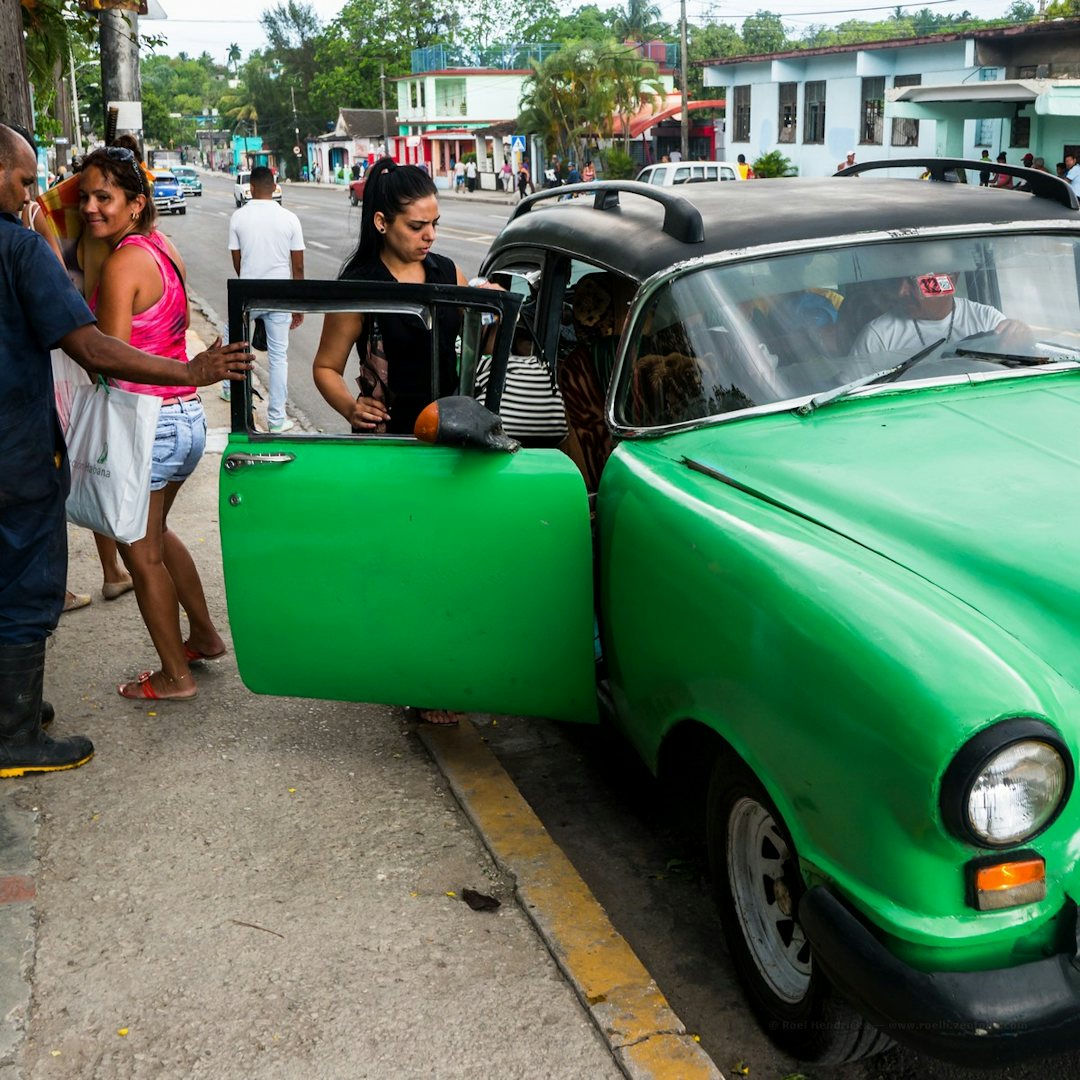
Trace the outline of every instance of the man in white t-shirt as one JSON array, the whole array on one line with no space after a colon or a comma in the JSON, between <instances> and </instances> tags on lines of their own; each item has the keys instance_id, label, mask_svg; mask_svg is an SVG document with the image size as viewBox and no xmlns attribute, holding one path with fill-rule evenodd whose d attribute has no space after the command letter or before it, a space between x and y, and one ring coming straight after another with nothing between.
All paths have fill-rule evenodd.
<instances>
[{"instance_id":1,"label":"man in white t-shirt","mask_svg":"<svg viewBox=\"0 0 1080 1080\"><path fill-rule=\"evenodd\" d=\"M283 279L302 280L304 276L304 243L301 224L297 216L273 200L275 181L270 168L258 167L252 170L250 179L251 201L231 215L229 230L229 247L235 271L241 279ZM295 425L286 415L288 333L303 322L303 313L252 311L251 318L262 318L266 329L269 377L268 425L271 433L287 431Z\"/></svg>"},{"instance_id":2,"label":"man in white t-shirt","mask_svg":"<svg viewBox=\"0 0 1080 1080\"><path fill-rule=\"evenodd\" d=\"M932 273L901 279L897 291L896 310L885 313L867 323L856 337L851 350L852 354L863 355L881 352L912 352L937 341L956 342L973 335L992 331L1003 337L1003 347L1018 347L1030 340L1030 330L1024 323L1007 318L996 308L955 296L955 285L950 274Z\"/></svg>"},{"instance_id":3,"label":"man in white t-shirt","mask_svg":"<svg viewBox=\"0 0 1080 1080\"><path fill-rule=\"evenodd\" d=\"M1080 198L1080 165L1073 154L1066 154L1064 157L1064 162L1066 169L1065 178L1069 183Z\"/></svg>"}]
</instances>

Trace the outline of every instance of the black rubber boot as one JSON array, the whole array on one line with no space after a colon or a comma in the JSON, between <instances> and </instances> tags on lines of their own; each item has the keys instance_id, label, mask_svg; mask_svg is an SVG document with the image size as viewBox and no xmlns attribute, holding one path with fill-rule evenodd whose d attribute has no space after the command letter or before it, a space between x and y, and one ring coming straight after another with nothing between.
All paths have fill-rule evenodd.
<instances>
[{"instance_id":1,"label":"black rubber boot","mask_svg":"<svg viewBox=\"0 0 1080 1080\"><path fill-rule=\"evenodd\" d=\"M42 697L45 645L43 640L29 645L0 645L0 778L18 777L27 774L71 769L82 765L93 756L93 746L89 739L79 736L55 740L42 731L43 703Z\"/></svg>"}]
</instances>

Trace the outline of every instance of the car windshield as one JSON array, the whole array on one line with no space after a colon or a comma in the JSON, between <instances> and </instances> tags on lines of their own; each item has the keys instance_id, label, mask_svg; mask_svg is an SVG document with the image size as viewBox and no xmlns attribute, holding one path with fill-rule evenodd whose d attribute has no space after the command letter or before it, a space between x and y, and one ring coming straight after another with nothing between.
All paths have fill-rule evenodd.
<instances>
[{"instance_id":1,"label":"car windshield","mask_svg":"<svg viewBox=\"0 0 1080 1080\"><path fill-rule=\"evenodd\" d=\"M182 178L188 179L196 177L195 170L190 168L175 169L175 175Z\"/></svg>"},{"instance_id":2,"label":"car windshield","mask_svg":"<svg viewBox=\"0 0 1080 1080\"><path fill-rule=\"evenodd\" d=\"M1080 361L1080 237L1069 234L1001 233L906 241L891 241L757 259L686 271L658 288L637 316L616 391L615 418L626 427L664 426L819 395L890 370L889 380L899 381ZM891 371L923 351L917 361Z\"/></svg>"}]
</instances>

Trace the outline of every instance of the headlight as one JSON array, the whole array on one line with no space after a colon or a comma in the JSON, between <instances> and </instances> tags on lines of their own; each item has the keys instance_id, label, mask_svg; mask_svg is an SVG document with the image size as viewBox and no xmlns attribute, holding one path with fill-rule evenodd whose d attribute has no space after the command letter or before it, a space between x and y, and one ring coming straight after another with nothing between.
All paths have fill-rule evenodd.
<instances>
[{"instance_id":1,"label":"headlight","mask_svg":"<svg viewBox=\"0 0 1080 1080\"><path fill-rule=\"evenodd\" d=\"M977 734L961 748L943 777L941 797L942 813L946 824L954 834L981 847L1000 848L1028 841L1053 823L1069 795L1073 780L1073 763L1060 735L1046 722L1029 718L1008 719Z\"/></svg>"}]
</instances>

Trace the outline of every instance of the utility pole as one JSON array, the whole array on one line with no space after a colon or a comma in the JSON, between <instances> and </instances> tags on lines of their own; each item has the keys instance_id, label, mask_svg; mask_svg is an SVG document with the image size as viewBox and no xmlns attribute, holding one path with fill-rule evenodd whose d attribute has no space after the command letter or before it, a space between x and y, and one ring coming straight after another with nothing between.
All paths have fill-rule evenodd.
<instances>
[{"instance_id":1,"label":"utility pole","mask_svg":"<svg viewBox=\"0 0 1080 1080\"><path fill-rule=\"evenodd\" d=\"M297 177L299 180L299 164L301 156L301 145L298 124L298 117L295 102L295 91L293 86L290 86L290 90L295 139L294 146L294 153L297 160Z\"/></svg>"},{"instance_id":2,"label":"utility pole","mask_svg":"<svg viewBox=\"0 0 1080 1080\"><path fill-rule=\"evenodd\" d=\"M108 129L108 109L113 106L118 107L117 131L131 132L143 146L143 130L137 13L129 10L104 10L99 13L101 66L103 98L106 111L105 120Z\"/></svg>"},{"instance_id":3,"label":"utility pole","mask_svg":"<svg viewBox=\"0 0 1080 1080\"><path fill-rule=\"evenodd\" d=\"M382 114L383 146L384 155L389 156L388 133L385 86L385 82L386 78L384 61L381 58L379 62L380 72L381 106Z\"/></svg>"},{"instance_id":4,"label":"utility pole","mask_svg":"<svg viewBox=\"0 0 1080 1080\"><path fill-rule=\"evenodd\" d=\"M682 101L681 124L681 152L683 160L689 160L689 135L688 78L687 67L688 59L686 0L681 0L680 13L680 90Z\"/></svg>"},{"instance_id":5,"label":"utility pole","mask_svg":"<svg viewBox=\"0 0 1080 1080\"><path fill-rule=\"evenodd\" d=\"M71 88L71 95L73 118L72 141L71 148L73 155L81 156L83 147L81 127L81 118L76 79L76 68L73 53L69 45L68 59Z\"/></svg>"}]
</instances>

